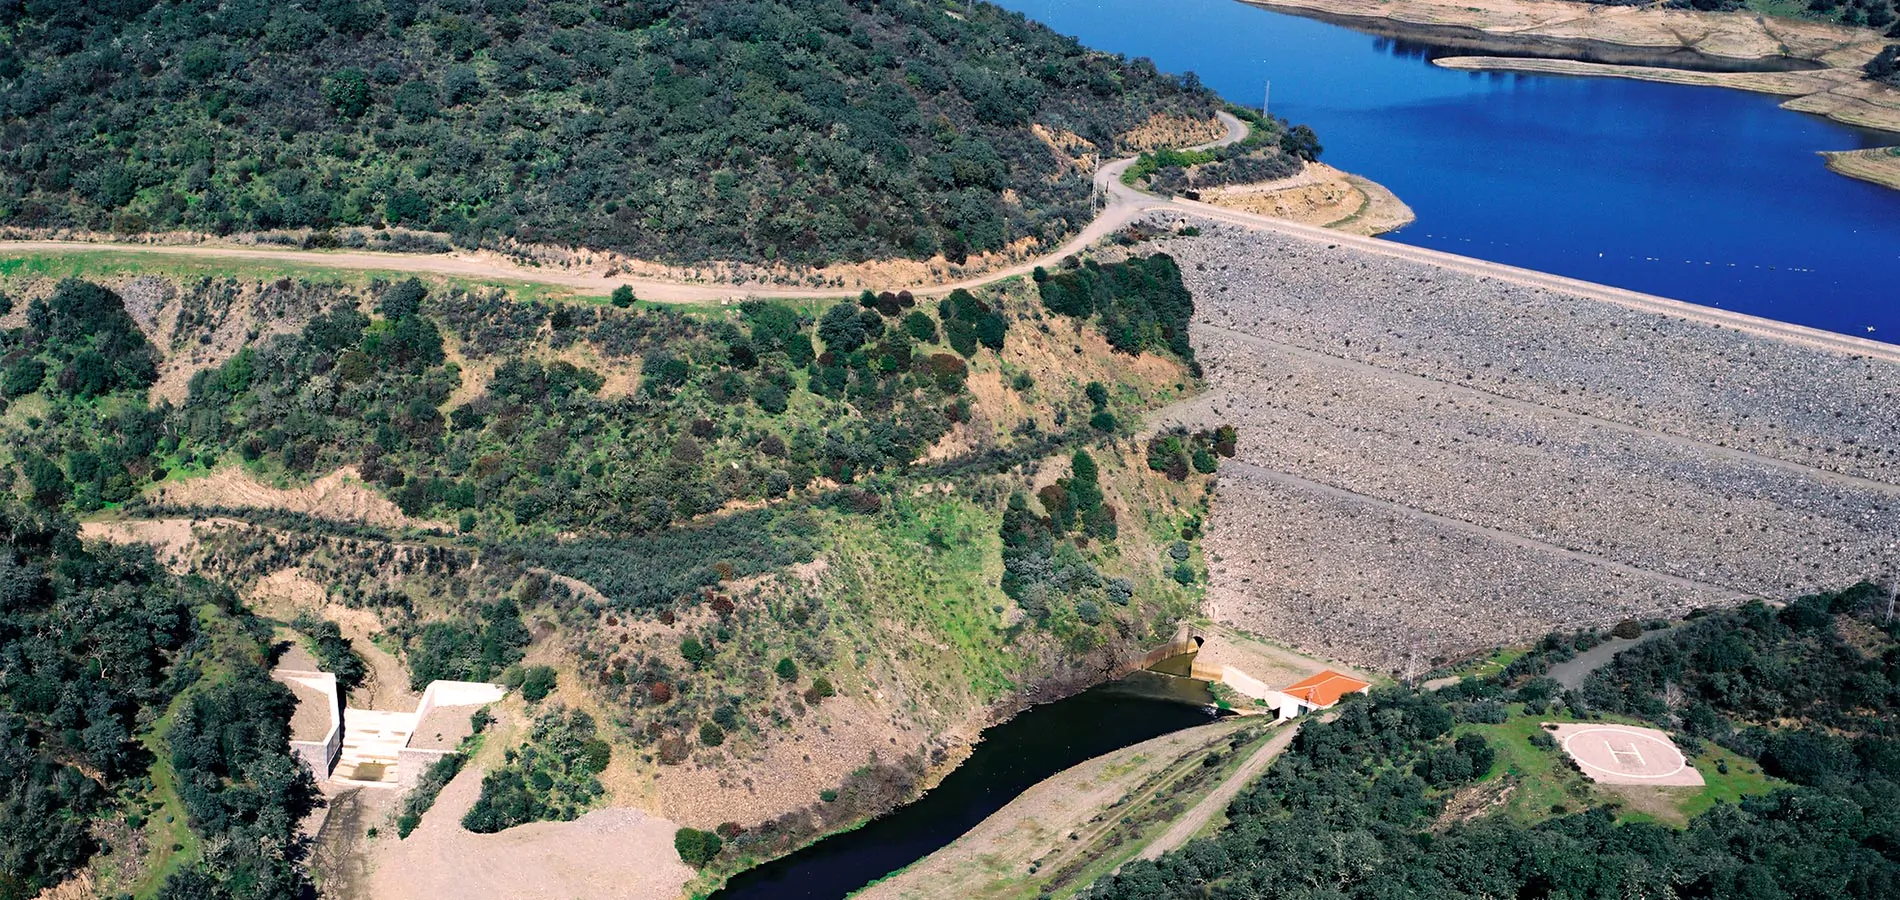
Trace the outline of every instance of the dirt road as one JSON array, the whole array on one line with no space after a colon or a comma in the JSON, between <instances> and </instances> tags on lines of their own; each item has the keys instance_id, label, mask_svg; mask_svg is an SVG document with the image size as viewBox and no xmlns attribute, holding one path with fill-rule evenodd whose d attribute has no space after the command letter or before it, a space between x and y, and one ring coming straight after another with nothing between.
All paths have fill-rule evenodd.
<instances>
[{"instance_id":1,"label":"dirt road","mask_svg":"<svg viewBox=\"0 0 1900 900\"><path fill-rule=\"evenodd\" d=\"M1211 791L1177 820L1170 828L1141 851L1139 858L1152 860L1185 844L1220 811L1225 809L1237 794L1256 779L1290 744L1298 731L1298 724L1281 725L1282 731L1267 741L1226 780Z\"/></svg>"},{"instance_id":2,"label":"dirt road","mask_svg":"<svg viewBox=\"0 0 1900 900\"><path fill-rule=\"evenodd\" d=\"M298 250L208 245L157 245L46 240L0 242L0 256L17 253L72 252L143 253L164 256L263 261L355 271L386 271L558 286L593 295L604 295L625 284L643 299L673 303L712 303L760 297L785 298L832 298L845 293L838 288L824 289L686 283L620 275L609 276L605 271L580 271L520 265L491 254L409 254L351 251ZM1053 251L1036 258L948 283L892 285L919 294L943 294L959 288L972 288L1004 278L1028 274L1038 266L1053 266L1066 256L1084 250L1158 203L1159 199L1122 186L1119 177L1135 159L1131 157L1100 168L1094 182L1107 204L1087 227ZM1247 124L1224 111L1217 114L1227 131L1221 139L1189 148L1202 149L1234 143L1247 136Z\"/></svg>"},{"instance_id":3,"label":"dirt road","mask_svg":"<svg viewBox=\"0 0 1900 900\"><path fill-rule=\"evenodd\" d=\"M1038 266L1055 266L1065 257L1083 250L1139 217L1157 212L1181 213L1314 241L1339 245L1513 283L1579 295L1643 311L1714 324L1755 335L1841 353L1900 362L1900 346L1842 335L1545 273L1326 229L1181 199L1154 196L1123 184L1120 177L1136 159L1128 158L1104 165L1093 178L1104 205L1094 221L1054 251L1036 258L957 281L901 286L915 294L935 295L1028 273ZM608 276L603 272L577 272L525 266L491 257L455 255L412 255L338 251L305 251L206 246L173 246L49 241L0 241L0 257L22 252L138 252L165 255L256 260L278 260L290 264L354 270L396 271L559 286L602 296L621 284L631 285L642 298L663 302L718 302L759 297L792 298L836 298L842 291L683 283ZM1229 132L1221 139L1198 147L1220 146L1245 137L1247 125L1224 112L1220 115Z\"/></svg>"}]
</instances>

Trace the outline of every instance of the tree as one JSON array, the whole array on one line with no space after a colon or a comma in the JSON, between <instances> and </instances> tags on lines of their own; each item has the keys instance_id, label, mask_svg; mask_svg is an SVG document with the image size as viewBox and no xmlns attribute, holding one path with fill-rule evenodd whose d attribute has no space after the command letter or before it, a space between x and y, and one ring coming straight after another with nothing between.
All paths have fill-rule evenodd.
<instances>
[{"instance_id":1,"label":"tree","mask_svg":"<svg viewBox=\"0 0 1900 900\"><path fill-rule=\"evenodd\" d=\"M791 658L787 657L782 659L775 665L775 673L780 680L788 683L797 681L798 675L798 668Z\"/></svg>"},{"instance_id":2,"label":"tree","mask_svg":"<svg viewBox=\"0 0 1900 900\"><path fill-rule=\"evenodd\" d=\"M1890 83L1900 84L1900 45L1887 45L1878 55L1863 67L1867 78Z\"/></svg>"},{"instance_id":3,"label":"tree","mask_svg":"<svg viewBox=\"0 0 1900 900\"><path fill-rule=\"evenodd\" d=\"M688 827L682 827L675 833L674 846L682 861L693 868L703 868L715 858L723 848L723 841L716 832L702 831Z\"/></svg>"},{"instance_id":4,"label":"tree","mask_svg":"<svg viewBox=\"0 0 1900 900\"><path fill-rule=\"evenodd\" d=\"M852 305L841 303L830 307L821 317L818 327L818 335L830 352L842 354L857 350L864 345L866 338L865 326Z\"/></svg>"},{"instance_id":5,"label":"tree","mask_svg":"<svg viewBox=\"0 0 1900 900\"><path fill-rule=\"evenodd\" d=\"M681 654L688 662L696 667L703 665L710 657L710 653L696 637L689 635L682 639L680 646Z\"/></svg>"},{"instance_id":6,"label":"tree","mask_svg":"<svg viewBox=\"0 0 1900 900\"><path fill-rule=\"evenodd\" d=\"M427 296L427 288L417 279L412 277L392 284L385 289L380 298L380 308L383 315L390 320L406 319L413 316L419 311L421 303Z\"/></svg>"},{"instance_id":7,"label":"tree","mask_svg":"<svg viewBox=\"0 0 1900 900\"><path fill-rule=\"evenodd\" d=\"M726 732L721 726L714 722L709 721L701 724L698 730L699 741L703 746L714 747L722 745L726 739Z\"/></svg>"},{"instance_id":8,"label":"tree","mask_svg":"<svg viewBox=\"0 0 1900 900\"><path fill-rule=\"evenodd\" d=\"M633 290L630 286L622 284L616 287L611 294L611 302L614 306L624 309L633 306L637 299Z\"/></svg>"},{"instance_id":9,"label":"tree","mask_svg":"<svg viewBox=\"0 0 1900 900\"><path fill-rule=\"evenodd\" d=\"M1280 144L1282 152L1309 162L1316 161L1323 151L1316 134L1309 126L1302 124L1291 127L1281 135Z\"/></svg>"},{"instance_id":10,"label":"tree","mask_svg":"<svg viewBox=\"0 0 1900 900\"><path fill-rule=\"evenodd\" d=\"M938 339L938 332L935 322L925 313L918 311L914 311L905 315L902 321L902 330L912 338L923 343L936 343Z\"/></svg>"},{"instance_id":11,"label":"tree","mask_svg":"<svg viewBox=\"0 0 1900 900\"><path fill-rule=\"evenodd\" d=\"M370 87L366 74L360 69L351 68L336 72L325 81L324 96L327 103L345 118L357 118L367 111L371 103Z\"/></svg>"}]
</instances>

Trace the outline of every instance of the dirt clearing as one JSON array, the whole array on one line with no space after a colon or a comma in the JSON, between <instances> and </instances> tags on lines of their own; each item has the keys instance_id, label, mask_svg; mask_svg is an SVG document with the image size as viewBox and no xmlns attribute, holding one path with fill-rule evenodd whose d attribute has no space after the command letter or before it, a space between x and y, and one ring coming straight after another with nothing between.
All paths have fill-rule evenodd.
<instances>
[{"instance_id":1,"label":"dirt clearing","mask_svg":"<svg viewBox=\"0 0 1900 900\"><path fill-rule=\"evenodd\" d=\"M681 862L672 846L675 824L637 810L621 808L594 810L571 822L537 822L488 835L467 832L459 821L480 794L481 767L469 766L450 782L420 825L407 839L396 840L393 830L383 830L372 841L374 868L363 896L383 900L435 900L452 897L462 900L674 900L695 873Z\"/></svg>"}]
</instances>

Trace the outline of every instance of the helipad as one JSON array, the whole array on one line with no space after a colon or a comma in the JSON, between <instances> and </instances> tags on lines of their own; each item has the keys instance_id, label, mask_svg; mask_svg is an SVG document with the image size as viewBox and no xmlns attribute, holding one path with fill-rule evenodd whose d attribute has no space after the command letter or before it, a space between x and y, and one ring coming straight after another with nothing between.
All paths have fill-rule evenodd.
<instances>
[{"instance_id":1,"label":"helipad","mask_svg":"<svg viewBox=\"0 0 1900 900\"><path fill-rule=\"evenodd\" d=\"M1574 723L1556 724L1546 723L1545 727L1569 756L1576 761L1586 776L1599 783L1669 786L1702 786L1704 778L1686 759L1667 734L1656 729L1614 724Z\"/></svg>"}]
</instances>

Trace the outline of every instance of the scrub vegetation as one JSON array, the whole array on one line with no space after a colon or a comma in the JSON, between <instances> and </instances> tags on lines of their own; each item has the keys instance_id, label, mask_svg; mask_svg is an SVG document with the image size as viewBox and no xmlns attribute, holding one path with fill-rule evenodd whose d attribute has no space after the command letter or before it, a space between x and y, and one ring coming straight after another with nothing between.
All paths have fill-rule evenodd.
<instances>
[{"instance_id":1,"label":"scrub vegetation","mask_svg":"<svg viewBox=\"0 0 1900 900\"><path fill-rule=\"evenodd\" d=\"M1157 149L1142 153L1122 175L1124 183L1166 195L1181 194L1194 198L1198 189L1273 181L1299 174L1305 163L1317 161L1323 149L1314 131L1307 125L1293 125L1281 119L1268 117L1240 107L1229 107L1228 112L1249 124L1248 136L1238 142L1202 150Z\"/></svg>"},{"instance_id":2,"label":"scrub vegetation","mask_svg":"<svg viewBox=\"0 0 1900 900\"><path fill-rule=\"evenodd\" d=\"M1900 797L1900 751L1892 727L1900 707L1900 625L1886 620L1887 593L1865 583L1846 591L1800 598L1777 610L1759 603L1700 617L1679 630L1623 652L1575 691L1562 691L1541 672L1594 640L1590 636L1556 635L1494 676L1467 679L1433 694L1392 688L1348 703L1334 721L1310 721L1261 782L1234 802L1223 829L1153 863L1133 861L1083 894L1091 898L1235 896L1306 896L1315 860L1326 860L1328 896L1528 896L1621 897L1635 894L1742 897L1887 896L1900 886L1900 859L1890 812ZM1703 788L1625 788L1589 783L1564 759L1538 722L1594 720L1643 721L1668 730L1709 782Z\"/></svg>"},{"instance_id":3,"label":"scrub vegetation","mask_svg":"<svg viewBox=\"0 0 1900 900\"><path fill-rule=\"evenodd\" d=\"M1199 82L1162 75L1150 64L1092 51L1018 15L984 3L950 9L922 0L607 0L601 3L438 0L324 0L315 3L74 1L1 4L0 116L16 140L0 156L0 222L17 226L218 233L392 225L442 234L461 247L564 242L675 262L784 260L806 263L943 255L954 261L1019 242L1050 246L1092 216L1090 180L1068 153L1109 157L1148 141L1157 121L1208 123L1219 103ZM400 232L390 249L428 249L429 237Z\"/></svg>"},{"instance_id":4,"label":"scrub vegetation","mask_svg":"<svg viewBox=\"0 0 1900 900\"><path fill-rule=\"evenodd\" d=\"M40 515L77 514L123 521L220 519L193 532L183 565L244 591L287 569L323 588L328 603L374 615L378 645L400 656L417 690L436 678L512 683L540 714L484 779L466 826L488 832L539 819L571 819L653 777L709 779L682 821L733 825L694 845L715 878L901 804L949 760L959 732L1002 710L1076 685L1162 641L1195 608L1202 579L1193 549L1205 511L1210 437L1181 444L1181 472L1160 466L1129 424L1193 388L1185 325L1193 307L1170 260L1154 257L1084 265L1049 279L1078 292L1067 314L1052 314L1044 286L1022 279L925 303L900 292L823 305L758 302L689 312L516 297L500 290L413 281L283 279L267 289L307 315L247 334L187 375L177 352L230 320L199 305L207 293L248 294L252 286L196 281L152 293L144 282L16 277L3 285L24 313L3 337L6 367L39 366L0 407L0 480ZM361 495L402 514L368 520L218 501L167 506L165 490L217 472L293 487L344 470ZM752 794L714 782L766 778L751 760L869 713L895 724L849 759L822 759L776 771L799 792ZM327 667L353 678L363 667L322 606L292 623ZM128 312L156 295L180 322L147 338ZM177 399L153 398L160 379L184 386ZM87 352L116 363L85 378Z\"/></svg>"}]
</instances>

